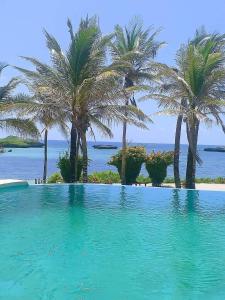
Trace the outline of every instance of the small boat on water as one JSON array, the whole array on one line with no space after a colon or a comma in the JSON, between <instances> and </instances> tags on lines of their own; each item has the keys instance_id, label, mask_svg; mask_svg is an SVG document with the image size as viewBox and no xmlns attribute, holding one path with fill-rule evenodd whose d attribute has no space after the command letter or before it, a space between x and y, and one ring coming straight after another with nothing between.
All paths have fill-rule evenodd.
<instances>
[{"instance_id":1,"label":"small boat on water","mask_svg":"<svg viewBox=\"0 0 225 300\"><path fill-rule=\"evenodd\" d=\"M204 148L204 151L213 152L225 152L225 147L212 147L214 148L209 147L208 148Z\"/></svg>"},{"instance_id":2,"label":"small boat on water","mask_svg":"<svg viewBox=\"0 0 225 300\"><path fill-rule=\"evenodd\" d=\"M93 148L98 149L116 149L119 147L112 145L93 145Z\"/></svg>"}]
</instances>

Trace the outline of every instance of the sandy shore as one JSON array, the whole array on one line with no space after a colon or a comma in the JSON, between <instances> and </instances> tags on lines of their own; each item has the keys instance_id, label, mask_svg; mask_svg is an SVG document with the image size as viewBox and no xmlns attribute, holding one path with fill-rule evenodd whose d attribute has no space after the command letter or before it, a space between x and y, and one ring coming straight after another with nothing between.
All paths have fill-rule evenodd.
<instances>
[{"instance_id":1,"label":"sandy shore","mask_svg":"<svg viewBox=\"0 0 225 300\"><path fill-rule=\"evenodd\" d=\"M225 184L217 184L211 183L213 184L203 183L199 183L201 184L196 184L196 190L200 190L213 191L225 191ZM175 188L175 184L171 183L167 184L166 183L162 185L162 187ZM147 186L151 186L151 184L147 184Z\"/></svg>"}]
</instances>

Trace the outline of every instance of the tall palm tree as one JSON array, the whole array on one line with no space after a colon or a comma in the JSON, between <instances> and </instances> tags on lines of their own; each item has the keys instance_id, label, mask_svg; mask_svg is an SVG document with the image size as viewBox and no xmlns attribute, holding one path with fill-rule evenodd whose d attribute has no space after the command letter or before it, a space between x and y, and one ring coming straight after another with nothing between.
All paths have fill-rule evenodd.
<instances>
[{"instance_id":1,"label":"tall palm tree","mask_svg":"<svg viewBox=\"0 0 225 300\"><path fill-rule=\"evenodd\" d=\"M177 118L175 134L174 147L174 159L173 163L174 175L175 187L177 188L181 188L180 169L179 167L180 163L180 150L181 130L183 121L183 117L182 113L179 113ZM208 36L208 35L204 27L202 27L198 29L197 28L194 39L190 41L190 43L196 46L200 43L202 43ZM185 103L185 99L181 99L181 106L185 108L186 101ZM179 71L175 69L173 69L177 72Z\"/></svg>"},{"instance_id":2,"label":"tall palm tree","mask_svg":"<svg viewBox=\"0 0 225 300\"><path fill-rule=\"evenodd\" d=\"M183 117L182 111L181 110L178 114L176 124L175 136L174 145L174 159L173 163L174 175L174 179L176 188L181 188L180 169L179 170L180 156L180 148L181 132L182 124L185 120ZM209 36L206 31L204 27L200 27L202 28L197 29L194 37L189 43L196 46L199 44L204 42ZM161 85L162 91L162 92L166 92L167 90L176 89L176 82L171 81L167 78L166 82L165 82ZM181 107L185 107L186 103L186 99L180 99L181 103ZM179 75L179 71L177 68L173 68L172 70L177 73L178 77ZM161 101L160 105L161 106L165 103ZM165 107L167 107L168 103L166 100Z\"/></svg>"},{"instance_id":3,"label":"tall palm tree","mask_svg":"<svg viewBox=\"0 0 225 300\"><path fill-rule=\"evenodd\" d=\"M26 118L19 118L15 117L14 112L15 106L27 102L27 98L24 94L19 94L15 95L14 93L16 88L20 82L18 78L13 78L5 85L0 87L0 129L6 130L10 130L19 134L23 136L29 136L37 138L39 134L38 130L34 123L30 119ZM2 72L8 65L0 63L0 76Z\"/></svg>"},{"instance_id":4,"label":"tall palm tree","mask_svg":"<svg viewBox=\"0 0 225 300\"><path fill-rule=\"evenodd\" d=\"M70 20L68 20L68 25L70 36L70 45L65 55L59 44L53 36L45 32L47 44L51 57L51 65L44 64L36 59L26 57L25 59L31 62L35 67L37 71L31 71L18 68L35 84L45 88L45 94L53 106L56 106L58 110L63 111L67 116L71 124L70 158L71 160L71 182L76 181L76 168L77 146L81 140L81 147L83 158L83 181L87 182L88 177L87 170L88 159L87 146L87 134L88 130L93 134L93 125L103 133L111 137L112 133L109 127L110 123L114 121L122 121L124 118L124 110L123 106L119 100L121 97L120 88L120 78L118 74L105 66L106 54L107 47L112 36L102 36L98 23L96 18L87 18L81 21L78 29L75 34ZM146 117L139 109L129 108L127 111L126 119L130 122L136 123L144 126L141 121Z\"/></svg>"},{"instance_id":5,"label":"tall palm tree","mask_svg":"<svg viewBox=\"0 0 225 300\"><path fill-rule=\"evenodd\" d=\"M165 90L161 84L160 90L160 94L151 95L152 98L158 99L163 107L164 113L182 115L186 124L187 137L189 146L188 150L186 174L186 188L195 188L196 161L201 162L197 149L199 126L201 121L209 125L214 121L224 129L224 125L221 116L223 113L223 107L225 103L225 92L224 88L225 80L225 56L224 51L225 39L225 35L211 34L195 43L191 41L186 45L183 45L177 54L177 69L175 70L165 65L158 65L163 81L168 83Z\"/></svg>"},{"instance_id":6,"label":"tall palm tree","mask_svg":"<svg viewBox=\"0 0 225 300\"><path fill-rule=\"evenodd\" d=\"M67 131L66 118L60 111L56 110L48 103L46 103L46 99L41 100L39 97L39 102L34 103L33 110L33 120L39 123L43 126L42 132L44 133L44 157L43 178L43 182L46 183L47 176L47 172L48 150L48 133L51 128L55 126L58 126L62 133L66 136L67 136ZM37 101L37 97L36 100Z\"/></svg>"},{"instance_id":7,"label":"tall palm tree","mask_svg":"<svg viewBox=\"0 0 225 300\"><path fill-rule=\"evenodd\" d=\"M54 126L58 126L60 130L67 138L68 134L68 131L66 122L68 121L65 112L59 109L59 107L52 103L48 96L46 92L46 88L42 86L41 87L33 81L27 80L23 81L27 87L32 94L30 97L30 101L24 104L25 105L20 105L18 109L22 115L29 115L32 121L39 123L42 127L41 133L45 134L44 135L44 154L43 177L43 182L46 183L47 175L48 148L48 133L50 129Z\"/></svg>"},{"instance_id":8,"label":"tall palm tree","mask_svg":"<svg viewBox=\"0 0 225 300\"><path fill-rule=\"evenodd\" d=\"M114 64L123 76L124 84L124 92L125 96L124 105L127 106L130 104L136 106L136 104L134 96L135 86L143 84L147 80L151 80L151 76L149 76L149 63L156 55L159 48L165 43L156 41L156 37L160 30L153 31L152 28L144 29L141 21L136 18L134 18L127 27L123 28L118 25L115 28L115 38L111 45L111 52ZM125 118L123 123L122 138L122 159L121 174L122 184L126 184L126 178L125 173L127 138L126 139L127 131L127 122Z\"/></svg>"}]
</instances>

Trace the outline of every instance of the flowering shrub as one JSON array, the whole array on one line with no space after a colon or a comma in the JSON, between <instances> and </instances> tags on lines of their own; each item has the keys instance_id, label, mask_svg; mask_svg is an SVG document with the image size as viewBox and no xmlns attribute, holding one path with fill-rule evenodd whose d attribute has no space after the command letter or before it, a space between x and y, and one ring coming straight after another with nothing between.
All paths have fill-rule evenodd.
<instances>
[{"instance_id":1,"label":"flowering shrub","mask_svg":"<svg viewBox=\"0 0 225 300\"><path fill-rule=\"evenodd\" d=\"M126 175L126 183L129 184L136 183L136 180L140 172L142 164L145 162L146 156L146 151L144 147L128 147L126 150L126 167L125 171ZM110 162L109 160L108 164L116 167L121 177L122 154L122 150L120 150L116 155L112 156Z\"/></svg>"},{"instance_id":2,"label":"flowering shrub","mask_svg":"<svg viewBox=\"0 0 225 300\"><path fill-rule=\"evenodd\" d=\"M162 182L163 182L167 175L167 167L173 163L173 152L153 152L147 156L146 161L146 169L152 182L152 186L161 186Z\"/></svg>"}]
</instances>

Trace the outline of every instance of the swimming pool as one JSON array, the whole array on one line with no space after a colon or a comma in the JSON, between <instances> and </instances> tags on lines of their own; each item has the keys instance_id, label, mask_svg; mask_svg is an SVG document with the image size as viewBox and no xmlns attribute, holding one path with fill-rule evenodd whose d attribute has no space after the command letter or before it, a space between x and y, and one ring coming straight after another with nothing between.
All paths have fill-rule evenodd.
<instances>
[{"instance_id":1,"label":"swimming pool","mask_svg":"<svg viewBox=\"0 0 225 300\"><path fill-rule=\"evenodd\" d=\"M49 300L75 300L79 299L102 300L181 299L224 299L225 291L225 192L200 192L192 191L99 185L42 185L38 186L1 188L0 193L0 299L9 300L34 300L38 299Z\"/></svg>"}]
</instances>

